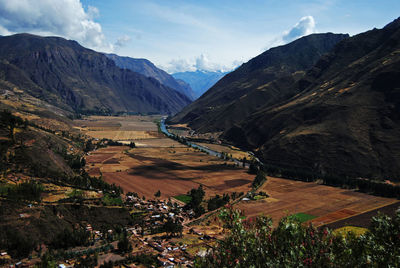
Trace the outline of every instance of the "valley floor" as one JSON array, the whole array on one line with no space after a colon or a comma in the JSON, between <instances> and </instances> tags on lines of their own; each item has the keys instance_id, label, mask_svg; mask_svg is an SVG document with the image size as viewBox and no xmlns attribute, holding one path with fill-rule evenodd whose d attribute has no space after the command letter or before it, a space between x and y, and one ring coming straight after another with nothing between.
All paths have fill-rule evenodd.
<instances>
[{"instance_id":1,"label":"valley floor","mask_svg":"<svg viewBox=\"0 0 400 268\"><path fill-rule=\"evenodd\" d=\"M96 138L115 137L130 137L130 139L120 139L121 143L134 141L138 147L133 149L126 147L112 147L104 148L92 153L87 157L88 169L89 174L97 176L101 174L107 182L114 183L121 186L126 192L131 191L150 199L157 190L161 190L161 198L169 198L186 193L191 189L202 185L206 193L206 199L217 194L247 192L251 189L251 185L254 175L248 174L246 169L235 167L232 162L213 157L160 135L154 122L158 118L133 116L131 117L92 117L78 123L87 127L83 132ZM257 200L236 200L235 207L241 209L248 218L263 214L271 216L276 224L282 217L299 213L309 215L309 221L316 226L322 226L340 221L344 226L347 219L389 206L396 207L392 204L400 204L396 199L379 197L344 189L322 185L312 182L302 182L278 178L268 177L266 182L259 190L267 193L269 198ZM236 158L250 156L246 153L235 150L226 146L212 144L200 143L200 145L222 152L236 154ZM356 225L365 227L369 224L370 216ZM125 133L137 133L132 136ZM144 132L150 135L145 137Z\"/></svg>"}]
</instances>

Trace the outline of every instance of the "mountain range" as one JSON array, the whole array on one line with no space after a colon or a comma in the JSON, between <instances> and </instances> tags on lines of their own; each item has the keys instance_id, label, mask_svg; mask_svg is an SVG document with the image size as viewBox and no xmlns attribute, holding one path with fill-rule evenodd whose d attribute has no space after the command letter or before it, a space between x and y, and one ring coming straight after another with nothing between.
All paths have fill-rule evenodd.
<instances>
[{"instance_id":1,"label":"mountain range","mask_svg":"<svg viewBox=\"0 0 400 268\"><path fill-rule=\"evenodd\" d=\"M57 37L44 37L28 34L18 34L9 36L0 37L0 80L7 82L33 96L65 110L76 113L159 113L170 114L175 113L192 101L187 96L161 83L156 78L149 78L133 71L117 67L113 61L102 54L83 47L76 42Z\"/></svg>"},{"instance_id":2,"label":"mountain range","mask_svg":"<svg viewBox=\"0 0 400 268\"><path fill-rule=\"evenodd\" d=\"M324 51L320 51L306 64L297 64L308 58L316 50L311 39L328 37L330 35L313 35L299 39L289 44L269 51L285 51L284 58L292 58L284 65L274 65L268 51L250 61L224 78L199 99L187 107L170 121L186 123L194 129L201 132L222 131L221 139L246 149L253 150L262 161L268 165L317 174L325 174L349 177L362 177L376 179L395 179L400 177L400 66L400 18L381 29L374 29L351 37L339 36L329 42L325 50L328 54L322 55ZM295 45L300 53L288 54L289 48ZM304 50L303 44L310 48ZM274 71L268 73L269 67Z\"/></svg>"},{"instance_id":3,"label":"mountain range","mask_svg":"<svg viewBox=\"0 0 400 268\"><path fill-rule=\"evenodd\" d=\"M176 79L163 70L158 68L150 61L146 59L140 59L128 57L124 57L113 54L104 54L109 58L113 60L117 66L123 69L128 69L134 72L139 73L147 77L151 77L156 79L162 84L178 91L186 95L193 101L195 97L195 94L189 84L182 80Z\"/></svg>"},{"instance_id":4,"label":"mountain range","mask_svg":"<svg viewBox=\"0 0 400 268\"><path fill-rule=\"evenodd\" d=\"M321 56L331 50L335 44L343 39L348 37L348 35L326 33L328 34L315 34L304 37L286 45L269 49L260 55L252 59L224 77L220 81L197 100L186 107L172 119L172 122L183 122L187 123L198 132L215 132L222 131L231 127L235 123L239 122L268 102L273 103L277 101L281 98L296 93L287 90L287 85L301 77L307 69L311 68ZM277 89L274 81L279 79L281 87Z\"/></svg>"},{"instance_id":5,"label":"mountain range","mask_svg":"<svg viewBox=\"0 0 400 268\"><path fill-rule=\"evenodd\" d=\"M228 72L214 71L197 70L195 71L190 71L173 73L172 76L176 79L183 81L190 85L193 91L194 100L198 98L205 92L209 89L224 76Z\"/></svg>"}]
</instances>

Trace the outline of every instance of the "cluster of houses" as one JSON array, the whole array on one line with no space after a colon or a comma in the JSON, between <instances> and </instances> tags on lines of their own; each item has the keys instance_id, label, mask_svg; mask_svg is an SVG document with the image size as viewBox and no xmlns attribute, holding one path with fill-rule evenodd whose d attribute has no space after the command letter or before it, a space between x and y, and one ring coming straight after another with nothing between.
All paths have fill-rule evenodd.
<instances>
[{"instance_id":1,"label":"cluster of houses","mask_svg":"<svg viewBox=\"0 0 400 268\"><path fill-rule=\"evenodd\" d=\"M161 200L144 200L137 197L128 195L127 198L127 203L130 204L139 211L145 211L146 214L143 219L145 223L141 226L137 225L132 228L128 229L131 233L145 245L153 250L152 252L157 254L160 265L164 267L172 267L176 266L185 267L193 267L193 256L187 253L187 245L177 245L169 240L161 237L151 237L152 231L158 228L164 224L169 220L176 222L182 223L186 220L194 218L194 212L190 210L188 211L183 210L183 207L177 203L168 202Z\"/></svg>"},{"instance_id":2,"label":"cluster of houses","mask_svg":"<svg viewBox=\"0 0 400 268\"><path fill-rule=\"evenodd\" d=\"M164 232L162 227L169 221L182 225L183 223L195 218L193 210L184 210L182 205L177 202L166 201L162 200L145 200L135 195L127 195L125 203L131 210L132 215L137 215L140 220L135 224L125 228L129 235L129 240L133 248L131 252L125 254L148 254L157 255L160 267L193 267L194 256L187 251L188 245L181 243L173 243L177 239L173 239ZM107 238L113 237L113 230L102 230L104 231L95 230L92 225L86 223L85 230L91 233L91 238L94 243L88 248L78 248L72 250L76 253L82 251L95 250L101 247L100 254L118 255L109 249L117 248L117 241L111 242L112 247L105 247L104 240L111 241ZM191 228L188 233L197 236L200 244L206 243L206 240L215 239ZM59 267L73 267L75 260L71 260L61 263ZM5 252L1 252L0 260L1 259L10 261L10 256ZM29 263L33 263L30 261L26 263L18 263L13 267L30 267ZM181 236L183 229L181 228L179 233L173 233L174 236ZM117 256L122 259L124 256ZM20 217L26 217L21 214ZM106 245L110 245L107 241Z\"/></svg>"}]
</instances>

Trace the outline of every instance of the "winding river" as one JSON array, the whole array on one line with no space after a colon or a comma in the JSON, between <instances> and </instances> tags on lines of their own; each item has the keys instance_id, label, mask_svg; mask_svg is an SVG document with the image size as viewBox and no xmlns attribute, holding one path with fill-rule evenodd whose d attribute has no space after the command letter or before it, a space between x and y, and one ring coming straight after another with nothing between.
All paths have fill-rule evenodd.
<instances>
[{"instance_id":1,"label":"winding river","mask_svg":"<svg viewBox=\"0 0 400 268\"><path fill-rule=\"evenodd\" d=\"M191 142L187 142L188 146L201 150L205 151L206 152L210 155L218 157L221 157L222 155L221 153L210 149L205 147ZM160 127L161 131L169 137L173 137L174 135L167 130L165 123L165 118L162 118L160 122ZM235 159L233 160L237 163L241 163L241 162Z\"/></svg>"},{"instance_id":2,"label":"winding river","mask_svg":"<svg viewBox=\"0 0 400 268\"><path fill-rule=\"evenodd\" d=\"M203 146L190 142L187 141L187 145L193 148L195 148L203 151L209 154L210 155L218 157L220 157L223 155L219 152L215 151ZM173 137L175 135L168 131L166 127L165 122L166 117L163 117L160 121L160 128L163 133L169 137ZM258 165L263 166L263 163L251 152L247 152L252 155L258 164ZM237 164L242 165L242 161L237 159L231 158L229 159ZM250 166L248 165L250 164L246 163L246 167Z\"/></svg>"}]
</instances>

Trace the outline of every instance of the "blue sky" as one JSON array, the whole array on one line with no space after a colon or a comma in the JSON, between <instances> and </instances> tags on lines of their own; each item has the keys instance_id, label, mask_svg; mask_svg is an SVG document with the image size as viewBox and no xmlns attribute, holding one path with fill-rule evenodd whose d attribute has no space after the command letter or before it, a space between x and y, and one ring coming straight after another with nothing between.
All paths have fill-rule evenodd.
<instances>
[{"instance_id":1,"label":"blue sky","mask_svg":"<svg viewBox=\"0 0 400 268\"><path fill-rule=\"evenodd\" d=\"M301 0L236 1L216 0L166 0L162 1L148 0L15 0L0 0L0 34L5 35L20 32L29 32L44 35L56 35L76 40L83 45L100 51L113 52L121 55L148 59L170 72L200 69L216 70L221 69L227 70L259 54L270 47L288 42L305 34L316 32L328 32L356 34L375 27L380 28L400 15L400 0L375 1L365 0L315 0L311 1Z\"/></svg>"}]
</instances>

